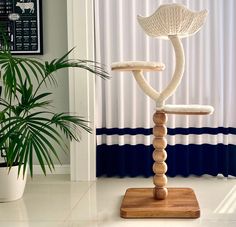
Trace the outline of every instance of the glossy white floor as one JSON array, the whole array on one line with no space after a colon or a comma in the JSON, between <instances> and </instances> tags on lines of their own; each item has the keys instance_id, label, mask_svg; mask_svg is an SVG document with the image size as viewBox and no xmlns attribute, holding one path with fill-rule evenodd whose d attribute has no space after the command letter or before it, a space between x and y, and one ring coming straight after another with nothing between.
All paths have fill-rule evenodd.
<instances>
[{"instance_id":1,"label":"glossy white floor","mask_svg":"<svg viewBox=\"0 0 236 227\"><path fill-rule=\"evenodd\" d=\"M180 177L173 178L169 178L168 187L192 187L196 193L201 209L201 218L195 220L173 219L123 219L119 217L119 208L123 194L128 187L152 187L152 178L126 178L122 179L116 178L100 178L95 182L70 182L68 175L51 175L46 177L40 176L35 176L33 180L28 180L25 193L23 198L17 201L9 203L0 203L0 227L81 227L113 226L120 227L126 227L130 226L139 227L159 226L164 227L193 226L216 227L214 226L236 227L236 178L213 177L209 176L184 178Z\"/></svg>"}]
</instances>

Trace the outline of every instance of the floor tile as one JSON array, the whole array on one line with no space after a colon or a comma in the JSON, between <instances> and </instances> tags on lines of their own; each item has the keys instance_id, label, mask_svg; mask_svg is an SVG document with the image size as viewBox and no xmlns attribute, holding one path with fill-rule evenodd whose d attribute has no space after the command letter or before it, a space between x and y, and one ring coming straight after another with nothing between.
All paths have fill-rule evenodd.
<instances>
[{"instance_id":1,"label":"floor tile","mask_svg":"<svg viewBox=\"0 0 236 227\"><path fill-rule=\"evenodd\" d=\"M28 221L30 222L22 221L14 222L8 221L10 222L0 222L0 226L3 227L68 227L69 225L68 223L60 222L32 222Z\"/></svg>"},{"instance_id":2,"label":"floor tile","mask_svg":"<svg viewBox=\"0 0 236 227\"><path fill-rule=\"evenodd\" d=\"M70 182L69 176L51 175L46 177L40 176L36 176L33 180L28 179L24 197L18 201L7 203L0 203L0 227L83 227L128 227L132 226L139 227L159 226L164 227L182 227L186 226L191 227L212 227L218 226L231 227L236 226L236 178L211 177L207 175L200 177L191 176L187 178L177 177L168 179L168 187L190 187L194 189L201 209L201 217L198 219L126 219L120 218L119 211L121 202L126 189L136 187L153 187L152 178L100 178L95 182Z\"/></svg>"},{"instance_id":3,"label":"floor tile","mask_svg":"<svg viewBox=\"0 0 236 227\"><path fill-rule=\"evenodd\" d=\"M58 180L58 176L54 177L51 176L47 177L39 177L33 180L28 180L23 198L17 201L12 202L8 203L0 203L0 220L9 221L7 220L15 221L19 220L22 221L31 220L29 221L44 220L48 221L53 220L65 220L70 213L73 208L79 201L88 190L92 183L93 182L70 182L69 179L65 180L65 178L59 179Z\"/></svg>"},{"instance_id":4,"label":"floor tile","mask_svg":"<svg viewBox=\"0 0 236 227\"><path fill-rule=\"evenodd\" d=\"M75 207L68 218L69 221L81 220L85 221L90 220L96 221L105 225L105 223L115 220L120 220L119 213L120 205L124 194L127 188L134 187L153 187L152 178L127 178L123 179L105 178L100 178L96 183L91 186L89 190ZM169 178L168 187L189 187L193 188L200 204L201 212L201 218L196 221L190 223L201 227L201 221L225 221L229 220L236 221L236 179L230 179L218 177L204 176L202 177L198 177L182 178L184 177ZM125 227L126 222L122 222Z\"/></svg>"}]
</instances>

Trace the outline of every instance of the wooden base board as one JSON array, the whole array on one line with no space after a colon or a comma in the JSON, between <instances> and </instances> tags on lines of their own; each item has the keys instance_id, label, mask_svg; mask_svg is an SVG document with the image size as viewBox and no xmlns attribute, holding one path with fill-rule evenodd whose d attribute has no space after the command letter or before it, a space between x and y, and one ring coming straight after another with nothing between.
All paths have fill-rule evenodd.
<instances>
[{"instance_id":1,"label":"wooden base board","mask_svg":"<svg viewBox=\"0 0 236 227\"><path fill-rule=\"evenodd\" d=\"M168 188L168 197L164 200L155 200L153 197L153 188L129 188L126 192L121 205L120 212L121 217L126 218L200 218L200 209L194 191L190 188Z\"/></svg>"}]
</instances>

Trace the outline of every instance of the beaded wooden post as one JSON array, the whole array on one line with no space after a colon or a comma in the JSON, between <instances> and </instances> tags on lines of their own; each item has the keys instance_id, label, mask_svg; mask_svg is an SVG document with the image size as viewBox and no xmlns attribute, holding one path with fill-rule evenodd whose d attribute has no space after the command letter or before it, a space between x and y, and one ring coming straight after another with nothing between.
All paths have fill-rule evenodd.
<instances>
[{"instance_id":1,"label":"beaded wooden post","mask_svg":"<svg viewBox=\"0 0 236 227\"><path fill-rule=\"evenodd\" d=\"M162 200L166 198L168 194L168 191L166 187L165 187L167 183L167 178L165 174L167 170L167 166L165 162L167 155L165 149L167 145L167 142L165 137L167 133L167 129L165 125L167 121L167 114L160 112L157 111L153 116L153 120L155 124L153 131L154 138L153 141L153 145L155 149L153 153L154 164L153 165L153 170L155 174L153 180L155 186L153 190L153 194L154 198L158 200Z\"/></svg>"}]
</instances>

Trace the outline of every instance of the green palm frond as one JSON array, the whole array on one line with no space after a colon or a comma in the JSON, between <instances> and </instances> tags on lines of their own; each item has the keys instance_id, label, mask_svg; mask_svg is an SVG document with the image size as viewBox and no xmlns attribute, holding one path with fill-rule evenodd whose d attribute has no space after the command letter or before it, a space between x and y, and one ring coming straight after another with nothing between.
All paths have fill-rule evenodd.
<instances>
[{"instance_id":1,"label":"green palm frond","mask_svg":"<svg viewBox=\"0 0 236 227\"><path fill-rule=\"evenodd\" d=\"M52 143L53 142L66 151L68 148L64 141L61 133L59 133L58 128L68 139L80 141L79 133L81 129L85 130L91 134L91 129L87 125L88 122L81 117L71 116L65 113L55 114L51 112L45 111L41 111L29 115L24 117L19 116L3 119L1 123L4 123L5 126L0 129L0 135L5 135L1 137L0 146L1 148L10 137L10 145L8 149L7 157L8 161L8 166L12 166L15 162L19 162L19 172L22 165L25 171L25 165L29 164L31 176L33 175L33 164L30 160L35 153L38 160L45 175L46 173L45 165L48 165L50 170L54 170L54 166L52 160L52 156L56 157L57 160L60 161L56 150ZM45 117L50 114L52 117Z\"/></svg>"},{"instance_id":2,"label":"green palm frond","mask_svg":"<svg viewBox=\"0 0 236 227\"><path fill-rule=\"evenodd\" d=\"M46 175L46 166L48 166L50 171L54 170L54 161L55 157L60 162L57 149L56 147L60 147L63 151L69 150L66 142L63 136L68 140L72 140L81 141L81 130L91 133L93 131L89 126L89 121L79 116L75 116L68 113L54 113L51 98L52 92L42 92L40 88L42 84L49 85L56 85L57 81L56 72L61 69L65 69L73 67L83 69L104 79L110 78L103 66L96 62L88 60L69 59L68 57L73 49L68 52L61 57L50 61L43 62L42 60L34 58L16 57L12 54L7 44L0 52L0 68L1 72L0 77L4 86L3 93L0 87L0 154L4 150L7 165L11 168L15 163L19 163L18 175L23 168L24 175L28 164L31 176L33 176L33 157L36 157L44 174Z\"/></svg>"},{"instance_id":3,"label":"green palm frond","mask_svg":"<svg viewBox=\"0 0 236 227\"><path fill-rule=\"evenodd\" d=\"M106 79L110 78L110 77L106 70L103 69L106 68L97 62L88 60L73 59L68 59L68 55L74 50L72 48L71 50L61 57L62 58L52 60L51 62L45 62L45 67L47 74L51 75L51 74L60 69L73 67L83 69L88 71L99 76L104 79Z\"/></svg>"},{"instance_id":4,"label":"green palm frond","mask_svg":"<svg viewBox=\"0 0 236 227\"><path fill-rule=\"evenodd\" d=\"M52 117L52 121L55 126L60 128L61 131L65 134L68 139L73 140L80 141L80 130L82 129L88 132L88 133L92 133L92 131L90 127L88 125L88 121L83 118L84 117L73 116L66 113L59 113L61 114L56 114Z\"/></svg>"},{"instance_id":5,"label":"green palm frond","mask_svg":"<svg viewBox=\"0 0 236 227\"><path fill-rule=\"evenodd\" d=\"M45 74L46 74L44 65L38 60L34 60L26 58L18 58L12 55L11 52L5 51L0 51L0 61L1 75L0 80L2 78L5 89L5 96L7 97L11 97L16 94L17 88L17 86L22 86L26 80L28 84L32 84L32 75L35 77L38 82L42 80L45 76Z\"/></svg>"}]
</instances>

